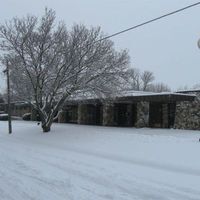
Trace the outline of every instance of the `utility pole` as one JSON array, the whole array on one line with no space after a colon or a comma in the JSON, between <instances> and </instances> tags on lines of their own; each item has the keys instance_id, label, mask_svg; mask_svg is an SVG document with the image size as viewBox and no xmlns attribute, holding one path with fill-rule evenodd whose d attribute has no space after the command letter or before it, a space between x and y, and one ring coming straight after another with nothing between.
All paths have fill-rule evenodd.
<instances>
[{"instance_id":1,"label":"utility pole","mask_svg":"<svg viewBox=\"0 0 200 200\"><path fill-rule=\"evenodd\" d=\"M8 108L7 106L8 112L8 131L10 135L12 132L12 127L11 116L11 112L10 97L10 83L9 68L9 63L7 59L6 62L6 69L2 72L6 73L7 79L7 98Z\"/></svg>"}]
</instances>

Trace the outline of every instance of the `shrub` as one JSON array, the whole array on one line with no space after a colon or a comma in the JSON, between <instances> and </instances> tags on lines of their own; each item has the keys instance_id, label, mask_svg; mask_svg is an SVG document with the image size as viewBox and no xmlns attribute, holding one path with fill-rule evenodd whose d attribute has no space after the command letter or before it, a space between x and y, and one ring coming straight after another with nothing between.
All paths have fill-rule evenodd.
<instances>
[{"instance_id":1,"label":"shrub","mask_svg":"<svg viewBox=\"0 0 200 200\"><path fill-rule=\"evenodd\" d=\"M23 120L30 121L31 119L31 113L25 113L22 117Z\"/></svg>"}]
</instances>

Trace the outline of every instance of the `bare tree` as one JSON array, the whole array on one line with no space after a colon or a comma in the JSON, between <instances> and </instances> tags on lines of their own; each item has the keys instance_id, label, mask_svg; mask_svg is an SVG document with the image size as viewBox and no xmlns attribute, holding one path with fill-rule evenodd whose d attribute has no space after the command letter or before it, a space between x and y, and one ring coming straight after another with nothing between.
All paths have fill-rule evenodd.
<instances>
[{"instance_id":1,"label":"bare tree","mask_svg":"<svg viewBox=\"0 0 200 200\"><path fill-rule=\"evenodd\" d=\"M111 40L100 40L105 36L99 28L87 28L83 25L74 25L69 32L63 22L56 26L55 21L55 12L51 10L46 9L44 15L40 18L33 16L28 16L24 18L15 18L5 24L0 26L0 49L6 53L2 57L2 63L5 59L9 60L11 70L13 85L15 85L15 91L21 99L25 100L31 103L34 108L38 111L41 119L41 125L44 132L49 132L54 118L63 106L66 100L71 96L81 91L86 90L91 92L109 94L117 88L119 78L127 68L129 61L129 57L126 50L119 52L115 51Z\"/></svg>"},{"instance_id":2,"label":"bare tree","mask_svg":"<svg viewBox=\"0 0 200 200\"><path fill-rule=\"evenodd\" d=\"M149 91L156 92L170 92L171 91L170 87L163 83L156 83L152 84L149 88Z\"/></svg>"},{"instance_id":3,"label":"bare tree","mask_svg":"<svg viewBox=\"0 0 200 200\"><path fill-rule=\"evenodd\" d=\"M140 73L139 69L135 68L131 68L127 70L126 75L127 73L126 78L126 85L127 89L135 90L137 91L141 90L141 82Z\"/></svg>"},{"instance_id":4,"label":"bare tree","mask_svg":"<svg viewBox=\"0 0 200 200\"><path fill-rule=\"evenodd\" d=\"M148 91L150 86L151 86L151 85L155 78L153 74L153 72L148 71L144 71L141 75L142 86L142 90L144 91Z\"/></svg>"},{"instance_id":5,"label":"bare tree","mask_svg":"<svg viewBox=\"0 0 200 200\"><path fill-rule=\"evenodd\" d=\"M197 89L195 90L200 89L200 84L199 83L195 84L192 88L193 89Z\"/></svg>"},{"instance_id":6,"label":"bare tree","mask_svg":"<svg viewBox=\"0 0 200 200\"><path fill-rule=\"evenodd\" d=\"M132 69L128 69L126 73L127 73L127 88L132 90L143 91L148 91L154 80L154 76L152 72L148 71L140 72L139 69L135 68L130 68Z\"/></svg>"},{"instance_id":7,"label":"bare tree","mask_svg":"<svg viewBox=\"0 0 200 200\"><path fill-rule=\"evenodd\" d=\"M126 87L124 89L140 91L144 91L159 92L164 92L171 91L171 90L166 84L162 83L155 83L153 82L155 78L154 77L153 73L149 71L145 71L141 73L138 68L131 68L126 71L126 79L125 84L122 84Z\"/></svg>"}]
</instances>

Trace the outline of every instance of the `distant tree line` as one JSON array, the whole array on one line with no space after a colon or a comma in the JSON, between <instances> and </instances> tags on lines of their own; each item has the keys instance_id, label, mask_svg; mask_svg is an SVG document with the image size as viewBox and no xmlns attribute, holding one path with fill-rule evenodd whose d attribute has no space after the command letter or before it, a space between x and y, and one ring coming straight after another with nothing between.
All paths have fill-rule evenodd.
<instances>
[{"instance_id":1,"label":"distant tree line","mask_svg":"<svg viewBox=\"0 0 200 200\"><path fill-rule=\"evenodd\" d=\"M155 77L152 71L146 71L140 72L140 70L136 68L131 68L127 70L126 75L126 80L124 86L127 90L145 91L158 92L164 92L171 91L170 87L163 83L155 83Z\"/></svg>"}]
</instances>

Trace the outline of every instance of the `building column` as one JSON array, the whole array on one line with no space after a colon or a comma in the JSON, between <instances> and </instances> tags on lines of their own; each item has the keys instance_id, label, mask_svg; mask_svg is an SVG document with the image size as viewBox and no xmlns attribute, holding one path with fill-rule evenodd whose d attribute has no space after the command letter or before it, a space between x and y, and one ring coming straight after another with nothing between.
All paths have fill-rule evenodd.
<instances>
[{"instance_id":1,"label":"building column","mask_svg":"<svg viewBox=\"0 0 200 200\"><path fill-rule=\"evenodd\" d=\"M136 127L140 128L144 127L148 127L149 125L149 102L140 102L138 103L137 104L137 115L136 124L135 122Z\"/></svg>"},{"instance_id":2,"label":"building column","mask_svg":"<svg viewBox=\"0 0 200 200\"><path fill-rule=\"evenodd\" d=\"M88 120L87 121L88 116L87 111L87 104L79 104L78 107L78 124L87 124Z\"/></svg>"},{"instance_id":3,"label":"building column","mask_svg":"<svg viewBox=\"0 0 200 200\"><path fill-rule=\"evenodd\" d=\"M111 103L105 103L107 104L103 104L103 125L106 126L110 126L114 125L114 105Z\"/></svg>"}]
</instances>

